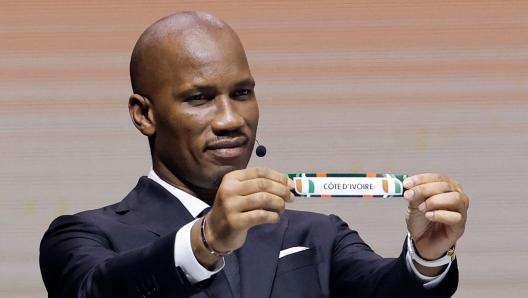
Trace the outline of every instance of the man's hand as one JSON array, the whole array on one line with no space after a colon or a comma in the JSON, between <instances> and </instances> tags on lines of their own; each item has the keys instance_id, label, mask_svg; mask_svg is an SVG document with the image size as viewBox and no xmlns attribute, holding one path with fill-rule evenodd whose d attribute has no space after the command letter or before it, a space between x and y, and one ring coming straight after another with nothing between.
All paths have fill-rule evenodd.
<instances>
[{"instance_id":1,"label":"man's hand","mask_svg":"<svg viewBox=\"0 0 528 298\"><path fill-rule=\"evenodd\" d=\"M212 249L218 252L225 252L235 250L241 247L245 241L248 231L251 227L267 223L277 223L280 219L280 215L285 209L285 202L293 202L294 196L290 190L294 187L293 182L283 174L267 168L252 168L230 172L225 175L217 192L215 200L211 210L206 216L207 226L205 232L205 238ZM210 254L203 246L200 235L200 220L193 226L192 235L192 242L193 250L199 262L207 268L212 266L218 258Z\"/></svg>"},{"instance_id":2,"label":"man's hand","mask_svg":"<svg viewBox=\"0 0 528 298\"><path fill-rule=\"evenodd\" d=\"M403 182L404 187L407 189L404 194L409 203L408 210L406 215L407 227L415 243L418 252L422 258L433 260L442 257L464 233L467 216L467 212L469 205L469 199L458 182L446 176L439 174L433 174L429 173L410 177Z\"/></svg>"}]
</instances>

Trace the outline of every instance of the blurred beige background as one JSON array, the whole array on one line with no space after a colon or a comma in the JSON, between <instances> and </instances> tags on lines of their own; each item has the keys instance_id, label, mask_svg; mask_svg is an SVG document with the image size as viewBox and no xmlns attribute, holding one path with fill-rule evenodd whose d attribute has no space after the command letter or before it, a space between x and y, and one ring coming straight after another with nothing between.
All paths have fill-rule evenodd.
<instances>
[{"instance_id":1,"label":"blurred beige background","mask_svg":"<svg viewBox=\"0 0 528 298\"><path fill-rule=\"evenodd\" d=\"M251 165L264 165L285 172L381 172L413 174L432 171L442 172L460 181L472 200L467 229L457 248L462 282L455 297L526 297L528 290L528 205L524 189L528 175L528 1L520 1L214 1L99 1L0 0L0 227L0 297L46 297L38 266L38 245L42 235L54 217L120 201L150 167L147 141L131 125L126 104L131 91L128 79L129 56L137 38L149 24L175 11L204 10L224 18L239 34L245 46L256 83L261 112L258 140L269 149L264 159L253 158ZM289 208L339 214L379 253L385 256L397 256L406 234L404 219L406 204L403 199L300 199Z\"/></svg>"}]
</instances>

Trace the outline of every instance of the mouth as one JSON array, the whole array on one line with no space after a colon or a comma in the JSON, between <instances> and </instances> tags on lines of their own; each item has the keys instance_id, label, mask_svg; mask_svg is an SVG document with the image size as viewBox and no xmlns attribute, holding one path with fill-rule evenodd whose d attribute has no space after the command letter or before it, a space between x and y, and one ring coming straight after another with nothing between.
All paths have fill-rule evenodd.
<instances>
[{"instance_id":1,"label":"mouth","mask_svg":"<svg viewBox=\"0 0 528 298\"><path fill-rule=\"evenodd\" d=\"M211 143L206 146L206 150L214 155L219 158L223 159L234 158L240 156L244 151L246 147L248 141L247 137L240 136L238 137L230 138L226 139L222 139L215 141Z\"/></svg>"}]
</instances>

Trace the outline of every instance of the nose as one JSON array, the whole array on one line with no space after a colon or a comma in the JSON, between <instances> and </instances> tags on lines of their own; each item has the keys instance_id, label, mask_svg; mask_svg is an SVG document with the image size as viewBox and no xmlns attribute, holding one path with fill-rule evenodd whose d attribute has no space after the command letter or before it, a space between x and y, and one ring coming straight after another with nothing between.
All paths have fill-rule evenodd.
<instances>
[{"instance_id":1,"label":"nose","mask_svg":"<svg viewBox=\"0 0 528 298\"><path fill-rule=\"evenodd\" d=\"M236 103L232 99L227 96L220 96L215 99L216 103L216 114L211 124L213 132L217 135L220 135L239 129L244 126L245 122L244 118L240 115Z\"/></svg>"}]
</instances>

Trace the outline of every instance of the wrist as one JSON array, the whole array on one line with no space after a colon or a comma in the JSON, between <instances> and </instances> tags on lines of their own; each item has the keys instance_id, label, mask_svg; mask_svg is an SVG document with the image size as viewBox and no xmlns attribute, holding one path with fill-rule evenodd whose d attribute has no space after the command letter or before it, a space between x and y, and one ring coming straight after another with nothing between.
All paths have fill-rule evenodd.
<instances>
[{"instance_id":1,"label":"wrist","mask_svg":"<svg viewBox=\"0 0 528 298\"><path fill-rule=\"evenodd\" d=\"M210 237L208 238L206 237L207 221L205 216L204 216L201 221L200 230L200 234L202 242L202 243L205 248L209 253L218 257L223 257L232 253L232 249L231 251L223 251L225 252L215 250L211 244L211 243L207 241L207 239L211 239Z\"/></svg>"},{"instance_id":2,"label":"wrist","mask_svg":"<svg viewBox=\"0 0 528 298\"><path fill-rule=\"evenodd\" d=\"M417 250L413 239L409 232L407 239L407 244L412 260L416 263L424 267L432 268L435 267L441 267L451 263L456 257L455 252L456 243L446 252L436 257L429 258L425 258L420 255Z\"/></svg>"},{"instance_id":3,"label":"wrist","mask_svg":"<svg viewBox=\"0 0 528 298\"><path fill-rule=\"evenodd\" d=\"M221 257L212 254L204 247L201 236L201 220L197 220L194 224L191 230L191 244L193 252L198 262L206 269L211 270L215 268L216 264Z\"/></svg>"}]
</instances>

